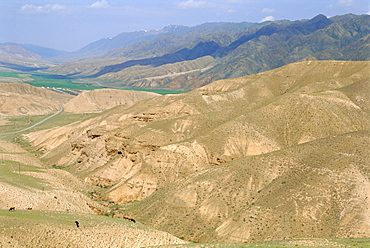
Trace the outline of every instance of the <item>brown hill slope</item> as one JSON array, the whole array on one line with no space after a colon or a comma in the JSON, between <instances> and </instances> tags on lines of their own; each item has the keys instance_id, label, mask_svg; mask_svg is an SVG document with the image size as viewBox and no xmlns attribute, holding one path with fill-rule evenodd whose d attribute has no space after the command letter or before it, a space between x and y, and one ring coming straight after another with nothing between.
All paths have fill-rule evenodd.
<instances>
[{"instance_id":1,"label":"brown hill slope","mask_svg":"<svg viewBox=\"0 0 370 248\"><path fill-rule=\"evenodd\" d=\"M73 97L67 94L61 94L45 89L37 87L22 83L0 83L0 115L8 116L23 115L44 115L54 113L58 111L63 103L65 103Z\"/></svg>"},{"instance_id":2,"label":"brown hill slope","mask_svg":"<svg viewBox=\"0 0 370 248\"><path fill-rule=\"evenodd\" d=\"M186 242L162 231L151 229L140 224L132 224L128 221L93 215L81 214L72 214L56 212L38 211L29 211L25 210L14 213L0 210L0 226L3 230L0 234L0 246L4 248L23 247L55 247L57 248L70 247L82 248L87 247L129 247L133 248L148 247L176 244L185 244ZM73 222L79 219L80 227L77 228Z\"/></svg>"},{"instance_id":3,"label":"brown hill slope","mask_svg":"<svg viewBox=\"0 0 370 248\"><path fill-rule=\"evenodd\" d=\"M66 112L77 113L100 112L116 106L121 105L128 107L141 100L157 96L159 94L148 92L115 90L113 89L101 89L90 91L85 91L76 97L66 94L62 94L41 88L22 83L0 83L0 113L4 116L29 115L43 115L53 113L59 110L62 105Z\"/></svg>"},{"instance_id":4,"label":"brown hill slope","mask_svg":"<svg viewBox=\"0 0 370 248\"><path fill-rule=\"evenodd\" d=\"M46 152L43 158L49 164L68 166L69 170L83 178L86 182L109 187L103 198L121 203L134 200L144 200L135 212L141 220L190 239L205 241L244 241L278 239L284 236L289 237L359 236L368 235L366 218L344 231L351 222L350 209L358 210L358 216L366 216L366 210L355 202L366 202L363 196L368 188L360 189L346 198L346 192L369 182L365 169L368 134L360 131L370 129L369 106L369 62L310 61L292 64L270 71L241 78L219 81L185 94L172 96L162 96L142 101L128 108L119 106L88 120L60 128L29 134L28 138L37 148ZM337 188L338 184L342 187L334 193L320 191L326 189ZM203 180L199 177L209 174L211 179ZM288 208L286 201L297 207ZM355 183L355 177L362 178L359 183ZM332 199L329 207L326 199ZM348 175L355 175L347 180ZM338 135L343 138L332 138Z\"/></svg>"},{"instance_id":5,"label":"brown hill slope","mask_svg":"<svg viewBox=\"0 0 370 248\"><path fill-rule=\"evenodd\" d=\"M8 209L13 206L17 209L22 209L31 208L34 210L44 210L67 211L85 213L94 213L89 206L102 207L94 202L89 198L80 192L85 191L93 190L93 187L85 185L67 172L62 170L48 169L34 156L23 149L7 141L0 140L1 169L0 186L1 191L0 196L0 209Z\"/></svg>"},{"instance_id":6,"label":"brown hill slope","mask_svg":"<svg viewBox=\"0 0 370 248\"><path fill-rule=\"evenodd\" d=\"M130 210L138 216L138 218L155 227L197 241L255 242L265 240L329 237L368 237L370 224L368 195L370 191L369 172L369 131L350 133L322 139L291 147L277 152L256 156L244 157L189 176L185 179L160 190Z\"/></svg>"},{"instance_id":7,"label":"brown hill slope","mask_svg":"<svg viewBox=\"0 0 370 248\"><path fill-rule=\"evenodd\" d=\"M114 219L107 216L99 216L94 213L100 209L100 214L109 209L85 196L85 194L99 189L85 184L69 173L58 169L48 169L34 156L16 145L0 139L0 229L0 247L96 247L136 247L156 245L187 243L167 233L149 228L139 223L134 223L128 220ZM76 219L80 225L77 229L75 224ZM8 211L10 207L15 207L15 211Z\"/></svg>"},{"instance_id":8,"label":"brown hill slope","mask_svg":"<svg viewBox=\"0 0 370 248\"><path fill-rule=\"evenodd\" d=\"M100 90L85 91L80 94L76 97L67 102L64 106L64 110L68 112L76 113L93 112L100 112L109 109L118 105L123 105L127 107L132 105L136 102L149 98L154 97L160 95L158 94L149 92L137 91L122 90L106 89L98 89Z\"/></svg>"}]
</instances>

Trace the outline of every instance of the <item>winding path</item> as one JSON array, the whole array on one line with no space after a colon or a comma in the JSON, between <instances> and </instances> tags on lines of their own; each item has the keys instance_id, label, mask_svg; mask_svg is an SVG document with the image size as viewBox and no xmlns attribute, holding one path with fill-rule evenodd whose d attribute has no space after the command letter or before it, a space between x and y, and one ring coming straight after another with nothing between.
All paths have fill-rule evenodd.
<instances>
[{"instance_id":1,"label":"winding path","mask_svg":"<svg viewBox=\"0 0 370 248\"><path fill-rule=\"evenodd\" d=\"M64 111L64 109L62 105L60 105L60 107L59 111L55 113L36 123L31 126L28 127L17 131L6 133L0 133L0 135L5 135L18 133L28 130L37 126L43 123L48 120Z\"/></svg>"}]
</instances>

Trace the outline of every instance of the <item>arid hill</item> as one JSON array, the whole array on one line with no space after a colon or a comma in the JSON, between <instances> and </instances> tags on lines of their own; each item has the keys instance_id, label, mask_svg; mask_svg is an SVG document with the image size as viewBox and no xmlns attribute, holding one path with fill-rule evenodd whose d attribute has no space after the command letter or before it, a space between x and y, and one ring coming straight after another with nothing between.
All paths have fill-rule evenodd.
<instances>
[{"instance_id":1,"label":"arid hill","mask_svg":"<svg viewBox=\"0 0 370 248\"><path fill-rule=\"evenodd\" d=\"M45 89L37 87L32 86L24 83L0 83L0 115L6 116L27 115L44 115L54 113L59 110L61 105L73 98L71 95L58 93Z\"/></svg>"},{"instance_id":2,"label":"arid hill","mask_svg":"<svg viewBox=\"0 0 370 248\"><path fill-rule=\"evenodd\" d=\"M141 201L127 211L143 222L187 239L201 241L249 242L275 239L309 237L362 237L369 236L368 202L369 186L368 156L370 119L369 62L317 61L307 61L288 65L274 70L240 78L218 81L185 94L161 96L141 101L131 107L119 106L87 120L59 128L32 133L26 136L37 149L44 152L43 161L50 165L62 166L88 183L108 188L101 198L121 203L137 200Z\"/></svg>"},{"instance_id":3,"label":"arid hill","mask_svg":"<svg viewBox=\"0 0 370 248\"><path fill-rule=\"evenodd\" d=\"M122 90L106 89L100 89L98 90L88 91L84 91L76 97L67 102L64 106L64 110L68 112L76 113L97 112L101 112L105 110L109 109L118 105L123 105L128 107L139 101L157 96L159 94L149 92L137 91Z\"/></svg>"},{"instance_id":4,"label":"arid hill","mask_svg":"<svg viewBox=\"0 0 370 248\"><path fill-rule=\"evenodd\" d=\"M22 210L15 213L0 210L0 226L2 230L0 234L0 246L4 248L25 247L58 247L56 248L71 247L81 248L90 247L128 247L132 248L149 247L165 245L184 244L189 243L165 232L149 228L140 224L133 224L127 221L94 215L82 214L74 214L57 212L39 211L33 211ZM77 228L74 223L77 219L81 225Z\"/></svg>"},{"instance_id":5,"label":"arid hill","mask_svg":"<svg viewBox=\"0 0 370 248\"><path fill-rule=\"evenodd\" d=\"M0 140L1 167L0 186L1 191L0 204L0 209L8 209L13 206L17 209L22 209L31 208L34 210L43 210L66 211L85 213L94 213L89 205L97 207L100 206L81 193L81 191L89 192L94 188L85 185L67 172L60 170L44 168L44 165L36 158L23 149L7 141Z\"/></svg>"},{"instance_id":6,"label":"arid hill","mask_svg":"<svg viewBox=\"0 0 370 248\"><path fill-rule=\"evenodd\" d=\"M32 154L14 144L0 139L0 227L0 247L96 247L137 247L157 245L188 243L165 232L155 230L139 223L127 220L108 217L108 208L92 200L87 194L99 189L96 187L85 184L69 173L58 169L49 169ZM75 221L80 224L77 228ZM9 210L14 207L14 212Z\"/></svg>"},{"instance_id":7,"label":"arid hill","mask_svg":"<svg viewBox=\"0 0 370 248\"><path fill-rule=\"evenodd\" d=\"M184 179L165 187L132 208L131 213L152 226L191 240L214 242L257 242L267 240L280 240L284 239L338 237L345 238L351 237L364 238L369 236L370 218L369 199L370 187L369 178L369 131L345 134L313 141L264 155L244 157L188 176Z\"/></svg>"},{"instance_id":8,"label":"arid hill","mask_svg":"<svg viewBox=\"0 0 370 248\"><path fill-rule=\"evenodd\" d=\"M54 92L49 90L23 83L0 83L0 113L5 116L28 115L43 115L53 113L59 110L62 105L65 111L73 113L100 112L109 109L118 105L122 105L128 107L137 102L145 99L154 97L160 95L155 93L140 91L119 90L109 89L101 89L90 91L85 91L76 96Z\"/></svg>"}]
</instances>

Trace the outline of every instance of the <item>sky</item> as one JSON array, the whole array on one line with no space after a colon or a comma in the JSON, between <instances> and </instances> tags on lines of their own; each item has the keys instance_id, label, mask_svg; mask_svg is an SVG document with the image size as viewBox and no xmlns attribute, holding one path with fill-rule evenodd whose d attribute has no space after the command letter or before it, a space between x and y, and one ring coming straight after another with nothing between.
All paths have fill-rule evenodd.
<instances>
[{"instance_id":1,"label":"sky","mask_svg":"<svg viewBox=\"0 0 370 248\"><path fill-rule=\"evenodd\" d=\"M294 20L310 19L319 14L323 14L329 17L348 13L359 14L370 14L370 0L364 0L149 0L145 1L141 0L0 0L0 43L11 42L22 44L32 44L67 51L75 51L92 42L104 38L111 38L123 32L130 32L142 30L160 29L169 24L178 25L194 26L208 22L257 22L279 20L283 19Z\"/></svg>"}]
</instances>

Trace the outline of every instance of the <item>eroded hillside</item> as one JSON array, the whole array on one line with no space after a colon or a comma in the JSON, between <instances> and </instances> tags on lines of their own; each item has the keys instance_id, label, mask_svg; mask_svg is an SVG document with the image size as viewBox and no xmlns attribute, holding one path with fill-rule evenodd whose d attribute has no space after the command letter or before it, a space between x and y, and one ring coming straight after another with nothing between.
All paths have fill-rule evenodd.
<instances>
[{"instance_id":1,"label":"eroded hillside","mask_svg":"<svg viewBox=\"0 0 370 248\"><path fill-rule=\"evenodd\" d=\"M253 242L268 240L331 237L368 237L370 224L368 195L370 191L369 174L368 166L369 162L369 131L350 133L322 139L295 146L272 153L256 156L245 157L193 174L178 182L162 189L130 210L150 225L194 241Z\"/></svg>"},{"instance_id":2,"label":"eroded hillside","mask_svg":"<svg viewBox=\"0 0 370 248\"><path fill-rule=\"evenodd\" d=\"M138 247L158 245L183 244L188 242L179 239L168 233L150 228L132 219L112 218L107 215L111 213L105 204L94 201L88 196L100 189L84 183L66 171L56 168L47 168L37 157L37 153L30 153L19 146L19 142L12 143L5 140L9 137L2 135L0 141L0 247L96 247Z\"/></svg>"},{"instance_id":3,"label":"eroded hillside","mask_svg":"<svg viewBox=\"0 0 370 248\"><path fill-rule=\"evenodd\" d=\"M101 198L120 203L136 200L143 201L134 208L126 210L144 222L191 240L208 241L248 242L259 240L306 237L362 237L368 235L369 225L366 195L369 191L368 172L366 168L369 142L367 131L370 127L369 108L369 62L311 61L292 64L270 71L245 77L219 81L185 94L160 96L138 102L130 107L119 106L87 120L62 127L29 134L27 137L37 149L44 152L43 159L47 164L65 167L88 183L108 188Z\"/></svg>"},{"instance_id":4,"label":"eroded hillside","mask_svg":"<svg viewBox=\"0 0 370 248\"><path fill-rule=\"evenodd\" d=\"M71 95L65 94L56 93L49 90L37 87L22 83L0 83L0 115L5 116L32 115L44 115L54 113L59 110L61 105L73 98Z\"/></svg>"}]
</instances>

